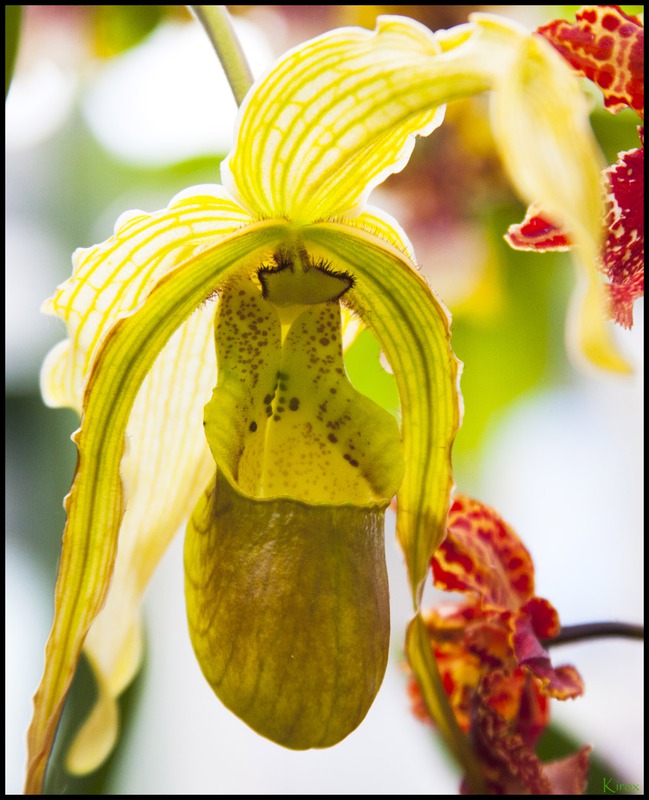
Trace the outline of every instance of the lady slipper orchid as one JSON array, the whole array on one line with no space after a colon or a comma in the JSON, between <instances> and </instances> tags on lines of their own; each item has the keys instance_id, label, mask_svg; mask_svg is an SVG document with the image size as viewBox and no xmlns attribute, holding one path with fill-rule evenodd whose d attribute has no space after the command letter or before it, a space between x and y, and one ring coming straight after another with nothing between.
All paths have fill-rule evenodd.
<instances>
[{"instance_id":1,"label":"lady slipper orchid","mask_svg":"<svg viewBox=\"0 0 649 800\"><path fill-rule=\"evenodd\" d=\"M50 405L74 407L81 416L77 468L69 497L53 624L29 735L28 794L40 791L59 716L82 648L96 675L100 698L69 753L68 767L87 773L103 762L117 735L116 698L136 673L142 650L137 609L146 584L171 537L191 513L184 549L189 633L202 670L219 698L254 729L284 746L298 749L333 745L359 726L378 690L386 666L389 626L383 539L383 511L398 492L397 534L404 552L416 610L432 554L445 536L451 486L450 448L459 423L458 363L449 345L449 315L417 271L411 247L395 220L366 203L371 189L406 164L417 135L429 135L442 121L444 102L493 88L494 126L513 178L527 200L538 199L581 236L586 256L600 244L599 158L574 77L548 43L498 16L474 15L468 24L436 34L406 18L381 17L374 32L352 27L330 32L287 53L247 94L237 119L234 148L222 166L223 186L195 187L177 196L162 212L124 214L105 243L75 252L73 273L44 308L65 321L69 336L48 357L41 376L44 395ZM351 387L344 371L342 336L352 314L374 332L396 377L401 403L400 423ZM409 637L410 655L422 652L422 619L416 616ZM600 363L618 358L600 330Z\"/></svg>"}]
</instances>

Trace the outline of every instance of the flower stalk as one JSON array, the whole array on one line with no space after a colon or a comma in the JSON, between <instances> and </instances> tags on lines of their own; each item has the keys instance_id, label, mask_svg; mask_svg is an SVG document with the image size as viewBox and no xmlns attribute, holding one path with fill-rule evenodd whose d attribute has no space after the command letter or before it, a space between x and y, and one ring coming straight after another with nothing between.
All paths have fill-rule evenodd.
<instances>
[{"instance_id":1,"label":"flower stalk","mask_svg":"<svg viewBox=\"0 0 649 800\"><path fill-rule=\"evenodd\" d=\"M417 614L408 627L406 638L406 652L409 664L416 678L427 710L461 769L465 779L471 788L472 793L479 795L486 794L485 780L482 768L468 738L460 728L446 692L443 685L436 659L431 649L426 627L421 615Z\"/></svg>"},{"instance_id":2,"label":"flower stalk","mask_svg":"<svg viewBox=\"0 0 649 800\"><path fill-rule=\"evenodd\" d=\"M560 634L543 642L545 647L554 647L559 645L603 638L623 638L639 640L644 640L644 626L628 623L616 622L595 622L589 623L562 626Z\"/></svg>"},{"instance_id":3,"label":"flower stalk","mask_svg":"<svg viewBox=\"0 0 649 800\"><path fill-rule=\"evenodd\" d=\"M243 50L234 30L231 19L226 7L221 5L193 5L189 7L205 30L216 51L238 106L240 105L253 82L253 76Z\"/></svg>"}]
</instances>

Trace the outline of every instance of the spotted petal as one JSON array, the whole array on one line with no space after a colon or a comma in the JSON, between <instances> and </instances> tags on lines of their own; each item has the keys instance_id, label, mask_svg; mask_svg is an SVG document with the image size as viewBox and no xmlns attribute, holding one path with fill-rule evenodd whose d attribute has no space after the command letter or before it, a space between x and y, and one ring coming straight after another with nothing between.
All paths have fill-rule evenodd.
<instances>
[{"instance_id":1,"label":"spotted petal","mask_svg":"<svg viewBox=\"0 0 649 800\"><path fill-rule=\"evenodd\" d=\"M611 314L617 323L627 328L632 328L634 301L644 295L644 130L641 129L642 147L618 154L617 162L605 171L609 189L609 211L606 219L607 235L602 261L603 269L611 281L609 286Z\"/></svg>"},{"instance_id":2,"label":"spotted petal","mask_svg":"<svg viewBox=\"0 0 649 800\"><path fill-rule=\"evenodd\" d=\"M470 498L462 496L455 499L449 515L448 536L433 556L432 567L436 587L445 590L466 592L469 596L468 602L456 610L454 614L433 614L434 622L447 620L465 628L462 640L471 661L476 654L489 667L504 666L511 671L515 667L524 667L540 679L546 693L558 698L575 697L583 692L583 683L575 669L569 666L554 668L540 640L556 637L560 630L558 614L547 600L534 596L534 569L531 557L514 531L492 509ZM432 638L444 640L444 626L439 630L429 625Z\"/></svg>"},{"instance_id":3,"label":"spotted petal","mask_svg":"<svg viewBox=\"0 0 649 800\"><path fill-rule=\"evenodd\" d=\"M375 334L395 375L400 396L402 413L402 434L406 467L405 476L398 493L397 532L406 560L414 602L417 608L431 556L444 537L452 483L450 452L460 419L460 396L458 386L459 363L450 347L449 315L446 310L404 254L384 240L358 229L329 222L305 229L305 239L315 251L352 276L356 283L344 298Z\"/></svg>"},{"instance_id":4,"label":"spotted petal","mask_svg":"<svg viewBox=\"0 0 649 800\"><path fill-rule=\"evenodd\" d=\"M492 509L468 497L460 496L455 499L449 515L447 537L436 552L432 564L435 585L442 590L471 592L493 607L517 609L534 594L534 572L532 560L527 550L511 528Z\"/></svg>"},{"instance_id":5,"label":"spotted petal","mask_svg":"<svg viewBox=\"0 0 649 800\"><path fill-rule=\"evenodd\" d=\"M537 29L577 71L595 83L603 91L606 107L615 114L627 106L632 108L642 117L644 112L644 28L638 17L627 15L618 6L604 5L600 6L582 6L576 15L576 23L558 19Z\"/></svg>"}]
</instances>

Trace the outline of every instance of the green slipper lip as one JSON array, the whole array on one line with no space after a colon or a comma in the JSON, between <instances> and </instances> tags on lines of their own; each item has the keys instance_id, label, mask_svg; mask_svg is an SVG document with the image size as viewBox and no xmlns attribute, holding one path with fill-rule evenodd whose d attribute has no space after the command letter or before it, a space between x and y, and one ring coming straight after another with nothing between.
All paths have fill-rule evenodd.
<instances>
[{"instance_id":1,"label":"green slipper lip","mask_svg":"<svg viewBox=\"0 0 649 800\"><path fill-rule=\"evenodd\" d=\"M378 692L387 666L390 630L388 585L384 551L383 508L316 505L283 498L259 500L242 495L219 473L212 488L206 492L189 525L185 543L185 585L190 636L201 670L221 701L257 732L288 749L328 748L342 740L362 722Z\"/></svg>"}]
</instances>

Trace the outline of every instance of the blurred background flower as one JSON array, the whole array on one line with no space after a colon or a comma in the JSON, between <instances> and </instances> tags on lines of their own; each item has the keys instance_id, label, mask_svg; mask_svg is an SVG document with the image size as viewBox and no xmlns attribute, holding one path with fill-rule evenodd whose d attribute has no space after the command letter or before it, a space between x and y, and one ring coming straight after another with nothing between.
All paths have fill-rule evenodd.
<instances>
[{"instance_id":1,"label":"blurred background flower","mask_svg":"<svg viewBox=\"0 0 649 800\"><path fill-rule=\"evenodd\" d=\"M68 438L78 423L72 412L46 409L39 397L38 374L43 357L65 334L57 321L38 312L42 302L69 274L71 252L108 237L119 214L131 208L155 211L188 185L219 181L219 161L228 151L237 106L205 34L183 6L24 6L16 71L6 104L6 360L7 566L6 793L21 792L32 694L40 676L64 518L62 499L71 484L76 450ZM454 103L442 128L418 144L406 170L391 177L371 199L398 217L412 241L423 273L453 313L453 347L465 366L462 381L465 415L454 453L458 489L495 507L518 532L535 561L537 593L551 599L565 625L602 619L642 622L643 376L643 300L634 305L634 330L614 332L636 372L629 378L575 372L564 351L563 328L574 275L567 255L513 252L502 239L509 225L522 219L525 211L509 189L492 145L484 97ZM123 702L124 737L107 767L83 780L69 778L54 759L48 786L51 793L372 794L455 794L460 778L431 732L413 718L400 661L403 637L410 610L405 568L389 522L386 537L392 599L392 658L382 691L363 725L339 746L327 751L291 752L258 737L216 701L193 659L185 618L180 535L164 560L150 588L150 659ZM575 664L585 681L586 696L553 709L554 718L580 743L590 743L623 781L643 785L642 652L638 642L606 640L562 647L560 661ZM574 15L574 6L234 6L234 24L256 75L288 48L339 25L372 26L379 12L412 16L434 29L462 23L473 10L494 11L517 19L531 29L555 17ZM355 386L394 410L397 390L380 365L378 345L364 332L350 354L348 368ZM608 163L637 144L637 117L630 111L611 116L591 86L594 127ZM59 738L83 716L93 692L88 670L80 669Z\"/></svg>"}]
</instances>

